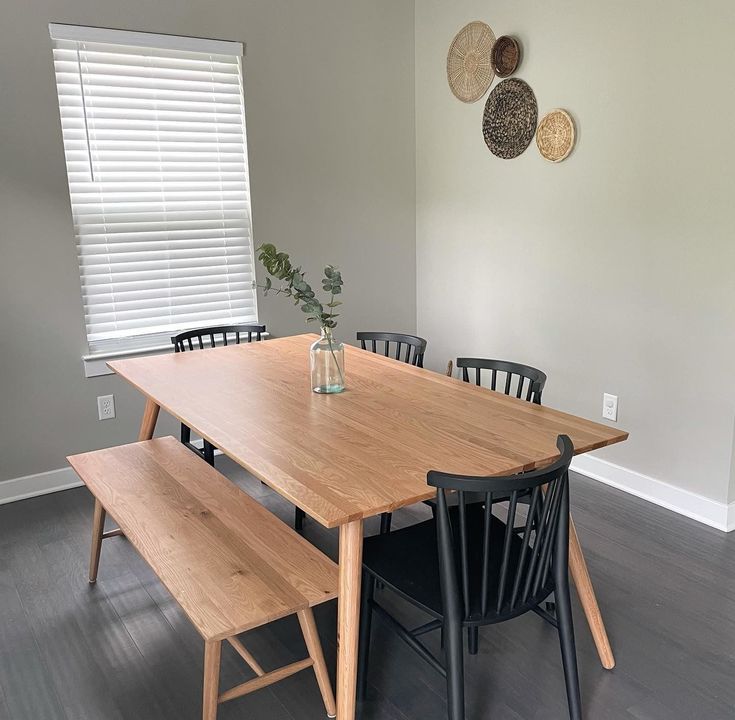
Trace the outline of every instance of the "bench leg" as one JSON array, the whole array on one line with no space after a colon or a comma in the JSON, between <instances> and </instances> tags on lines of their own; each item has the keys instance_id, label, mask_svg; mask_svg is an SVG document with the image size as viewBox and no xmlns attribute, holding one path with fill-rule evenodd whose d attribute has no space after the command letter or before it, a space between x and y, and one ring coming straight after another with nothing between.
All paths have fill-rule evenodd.
<instances>
[{"instance_id":1,"label":"bench leg","mask_svg":"<svg viewBox=\"0 0 735 720\"><path fill-rule=\"evenodd\" d=\"M92 534L91 553L89 571L89 583L95 583L97 579L104 528L106 514L105 510L99 500L95 499L95 504Z\"/></svg>"},{"instance_id":2,"label":"bench leg","mask_svg":"<svg viewBox=\"0 0 735 720\"><path fill-rule=\"evenodd\" d=\"M309 608L298 612L298 618L309 654L314 663L313 667L328 717L336 718L336 706L334 696L319 637L312 609Z\"/></svg>"},{"instance_id":3,"label":"bench leg","mask_svg":"<svg viewBox=\"0 0 735 720\"><path fill-rule=\"evenodd\" d=\"M221 649L221 641L205 641L204 666L203 693L203 705L202 720L216 720L218 704Z\"/></svg>"}]
</instances>

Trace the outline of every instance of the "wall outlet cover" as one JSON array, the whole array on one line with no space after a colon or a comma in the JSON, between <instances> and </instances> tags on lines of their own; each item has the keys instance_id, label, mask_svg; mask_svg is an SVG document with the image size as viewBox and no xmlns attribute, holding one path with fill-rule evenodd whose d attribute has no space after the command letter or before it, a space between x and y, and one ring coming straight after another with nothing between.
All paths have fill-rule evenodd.
<instances>
[{"instance_id":1,"label":"wall outlet cover","mask_svg":"<svg viewBox=\"0 0 735 720\"><path fill-rule=\"evenodd\" d=\"M618 396L606 393L603 394L603 402L602 417L607 420L615 422L617 421L618 411Z\"/></svg>"},{"instance_id":2,"label":"wall outlet cover","mask_svg":"<svg viewBox=\"0 0 735 720\"><path fill-rule=\"evenodd\" d=\"M114 395L97 396L98 418L100 420L106 420L115 418L115 414Z\"/></svg>"}]
</instances>

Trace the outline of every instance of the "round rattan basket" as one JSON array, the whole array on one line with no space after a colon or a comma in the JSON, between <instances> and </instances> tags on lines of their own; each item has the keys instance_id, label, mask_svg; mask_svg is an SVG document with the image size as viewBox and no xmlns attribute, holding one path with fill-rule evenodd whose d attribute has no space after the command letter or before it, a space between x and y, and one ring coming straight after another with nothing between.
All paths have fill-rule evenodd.
<instances>
[{"instance_id":1,"label":"round rattan basket","mask_svg":"<svg viewBox=\"0 0 735 720\"><path fill-rule=\"evenodd\" d=\"M495 74L501 78L505 78L513 74L519 65L521 55L520 46L517 40L510 36L504 35L496 39L491 55L491 60Z\"/></svg>"},{"instance_id":2,"label":"round rattan basket","mask_svg":"<svg viewBox=\"0 0 735 720\"><path fill-rule=\"evenodd\" d=\"M468 103L476 102L486 93L494 78L494 73L491 60L492 49L495 42L495 35L488 25L479 21L474 21L462 28L453 39L447 55L447 76L450 89L459 100Z\"/></svg>"},{"instance_id":3,"label":"round rattan basket","mask_svg":"<svg viewBox=\"0 0 735 720\"><path fill-rule=\"evenodd\" d=\"M523 153L533 139L536 130L538 115L537 102L531 87L521 79L511 78L500 82L488 96L483 116L483 136L488 147L493 154L504 159L512 159Z\"/></svg>"},{"instance_id":4,"label":"round rattan basket","mask_svg":"<svg viewBox=\"0 0 735 720\"><path fill-rule=\"evenodd\" d=\"M561 109L555 109L545 115L539 123L536 134L536 140L539 151L544 158L552 162L559 162L565 159L573 149L575 138L575 129L573 121L567 112Z\"/></svg>"}]
</instances>

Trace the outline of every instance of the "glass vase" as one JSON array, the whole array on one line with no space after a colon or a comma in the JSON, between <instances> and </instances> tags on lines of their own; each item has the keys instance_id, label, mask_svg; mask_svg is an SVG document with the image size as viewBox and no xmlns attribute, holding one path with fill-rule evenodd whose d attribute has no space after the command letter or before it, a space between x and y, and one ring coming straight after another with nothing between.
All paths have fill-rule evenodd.
<instances>
[{"instance_id":1,"label":"glass vase","mask_svg":"<svg viewBox=\"0 0 735 720\"><path fill-rule=\"evenodd\" d=\"M322 327L321 337L311 345L310 352L311 381L313 391L317 393L339 393L345 389L344 370L344 345L334 339L331 328Z\"/></svg>"}]
</instances>

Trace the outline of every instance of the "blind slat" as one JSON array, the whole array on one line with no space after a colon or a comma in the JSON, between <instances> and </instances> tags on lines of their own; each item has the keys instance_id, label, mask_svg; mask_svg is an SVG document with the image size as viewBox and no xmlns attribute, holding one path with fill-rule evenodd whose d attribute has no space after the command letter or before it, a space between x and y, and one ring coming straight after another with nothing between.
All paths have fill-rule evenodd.
<instances>
[{"instance_id":1,"label":"blind slat","mask_svg":"<svg viewBox=\"0 0 735 720\"><path fill-rule=\"evenodd\" d=\"M136 32L134 43L126 44L122 33L118 44L94 28L75 28L72 33L55 25L54 62L70 193L79 261L86 328L91 353L142 347L168 340L166 335L195 326L256 321L247 149L240 56L209 52L234 45L202 45L181 37L158 48L154 35L148 48ZM208 47L208 52L197 52L196 47Z\"/></svg>"}]
</instances>

